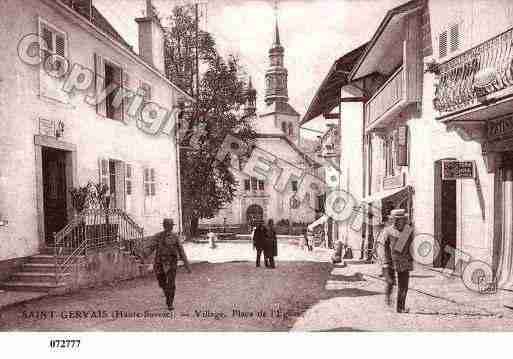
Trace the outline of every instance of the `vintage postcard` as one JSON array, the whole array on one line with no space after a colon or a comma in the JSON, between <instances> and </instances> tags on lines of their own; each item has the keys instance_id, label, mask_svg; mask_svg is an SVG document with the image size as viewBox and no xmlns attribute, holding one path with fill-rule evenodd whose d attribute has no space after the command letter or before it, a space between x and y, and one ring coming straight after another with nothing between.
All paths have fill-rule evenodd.
<instances>
[{"instance_id":1,"label":"vintage postcard","mask_svg":"<svg viewBox=\"0 0 513 359\"><path fill-rule=\"evenodd\" d=\"M0 0L0 328L0 332L350 332L504 332L513 330L513 1L509 0L75 0ZM51 337L50 348L79 348L81 340L66 335Z\"/></svg>"}]
</instances>

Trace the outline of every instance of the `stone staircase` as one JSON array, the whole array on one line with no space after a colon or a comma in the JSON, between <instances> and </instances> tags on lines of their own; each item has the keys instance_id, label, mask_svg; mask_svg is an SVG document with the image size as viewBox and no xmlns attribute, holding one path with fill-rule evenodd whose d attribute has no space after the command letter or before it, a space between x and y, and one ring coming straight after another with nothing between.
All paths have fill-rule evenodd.
<instances>
[{"instance_id":1,"label":"stone staircase","mask_svg":"<svg viewBox=\"0 0 513 359\"><path fill-rule=\"evenodd\" d=\"M52 253L53 249L49 248L45 248L39 254L29 257L25 263L3 283L0 283L0 288L4 290L13 291L48 292L53 292L65 289L69 283L71 275L70 268L65 272L60 274L58 281L56 281L55 264L55 259ZM62 262L67 257L64 255L57 257L57 260ZM77 256L76 260L82 260L84 256Z\"/></svg>"}]
</instances>

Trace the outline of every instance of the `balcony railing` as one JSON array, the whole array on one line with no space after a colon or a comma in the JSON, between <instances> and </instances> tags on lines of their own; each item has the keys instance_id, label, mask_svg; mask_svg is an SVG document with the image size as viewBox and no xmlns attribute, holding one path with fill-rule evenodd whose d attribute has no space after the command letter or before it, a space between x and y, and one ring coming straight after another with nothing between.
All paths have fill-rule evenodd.
<instances>
[{"instance_id":1,"label":"balcony railing","mask_svg":"<svg viewBox=\"0 0 513 359\"><path fill-rule=\"evenodd\" d=\"M481 99L485 99L489 96L507 88L513 86L513 28L481 44L442 64L438 67L439 73L439 82L436 89L434 101L434 108L441 113L448 113L468 108L479 104Z\"/></svg>"},{"instance_id":2,"label":"balcony railing","mask_svg":"<svg viewBox=\"0 0 513 359\"><path fill-rule=\"evenodd\" d=\"M392 75L390 77L385 83L372 97L365 105L366 121L366 126L368 127L372 125L390 110L396 106L400 102L404 99L404 71L402 66Z\"/></svg>"}]
</instances>

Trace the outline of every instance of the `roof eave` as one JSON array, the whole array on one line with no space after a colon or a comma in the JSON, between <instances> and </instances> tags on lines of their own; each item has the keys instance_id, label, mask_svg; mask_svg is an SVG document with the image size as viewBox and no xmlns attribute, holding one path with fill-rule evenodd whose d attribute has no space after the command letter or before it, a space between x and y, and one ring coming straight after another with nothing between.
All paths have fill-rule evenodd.
<instances>
[{"instance_id":1,"label":"roof eave","mask_svg":"<svg viewBox=\"0 0 513 359\"><path fill-rule=\"evenodd\" d=\"M157 75L169 85L177 91L189 101L192 102L196 102L196 99L194 98L184 90L172 82L162 73L150 64L145 61L139 56L127 48L117 40L85 18L76 11L68 6L60 0L41 0L46 4L59 11L64 12L73 17L84 27L86 27L90 30L96 32L108 41L115 47L126 55L147 68Z\"/></svg>"},{"instance_id":2,"label":"roof eave","mask_svg":"<svg viewBox=\"0 0 513 359\"><path fill-rule=\"evenodd\" d=\"M364 52L360 57L356 64L351 71L348 77L349 82L353 81L358 80L355 76L361 66L376 43L379 39L393 17L406 11L408 11L424 4L426 0L412 0L392 9L387 12L384 18L378 27L372 38L369 42Z\"/></svg>"}]
</instances>

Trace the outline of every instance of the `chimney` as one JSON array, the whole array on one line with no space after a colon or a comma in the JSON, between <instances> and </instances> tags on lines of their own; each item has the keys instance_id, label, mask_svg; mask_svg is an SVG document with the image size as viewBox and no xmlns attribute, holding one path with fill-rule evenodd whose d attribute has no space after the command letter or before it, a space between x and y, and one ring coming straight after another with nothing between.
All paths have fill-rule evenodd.
<instances>
[{"instance_id":1,"label":"chimney","mask_svg":"<svg viewBox=\"0 0 513 359\"><path fill-rule=\"evenodd\" d=\"M71 7L75 10L80 14L85 17L90 21L91 21L92 17L92 0L71 0Z\"/></svg>"},{"instance_id":2,"label":"chimney","mask_svg":"<svg viewBox=\"0 0 513 359\"><path fill-rule=\"evenodd\" d=\"M158 19L154 13L151 0L146 0L146 12L145 17L134 19L138 24L139 55L147 62L163 73L165 72L164 63L164 31Z\"/></svg>"}]
</instances>

